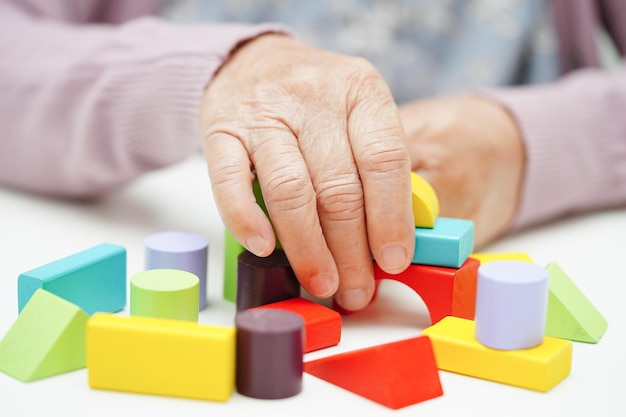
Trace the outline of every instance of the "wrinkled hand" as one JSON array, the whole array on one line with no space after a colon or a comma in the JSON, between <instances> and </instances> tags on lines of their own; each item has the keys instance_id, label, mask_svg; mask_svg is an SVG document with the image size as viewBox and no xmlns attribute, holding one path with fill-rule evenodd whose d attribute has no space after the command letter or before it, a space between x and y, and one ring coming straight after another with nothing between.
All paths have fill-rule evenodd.
<instances>
[{"instance_id":1,"label":"wrinkled hand","mask_svg":"<svg viewBox=\"0 0 626 417\"><path fill-rule=\"evenodd\" d=\"M488 99L466 95L418 101L400 107L400 114L406 133L413 170L418 172L433 185L438 195L441 209L440 216L466 218L475 221L475 244L479 248L504 233L510 225L517 208L524 168L524 148L515 122L504 108Z\"/></svg>"},{"instance_id":2,"label":"wrinkled hand","mask_svg":"<svg viewBox=\"0 0 626 417\"><path fill-rule=\"evenodd\" d=\"M257 175L275 231L298 278L305 289L314 296L327 297L336 293L335 300L346 309L357 310L368 304L374 290L371 256L389 273L401 273L410 263L415 248L411 206L410 163L397 110L386 84L370 64L363 60L315 49L282 35L265 35L246 44L229 59L207 88L201 114L201 126L214 196L223 221L235 238L254 254L267 257L274 249L275 239L272 226L255 200L252 190L253 172Z\"/></svg>"}]
</instances>

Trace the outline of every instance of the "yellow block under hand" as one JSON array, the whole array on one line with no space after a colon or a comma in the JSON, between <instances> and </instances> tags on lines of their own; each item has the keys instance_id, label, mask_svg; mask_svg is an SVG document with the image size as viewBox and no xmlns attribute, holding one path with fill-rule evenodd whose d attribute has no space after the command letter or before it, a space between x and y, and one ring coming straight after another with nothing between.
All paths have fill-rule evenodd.
<instances>
[{"instance_id":1,"label":"yellow block under hand","mask_svg":"<svg viewBox=\"0 0 626 417\"><path fill-rule=\"evenodd\" d=\"M95 388L226 402L234 391L235 377L235 327L208 326L186 321L137 316L125 317L98 313L90 318L87 325L87 364L90 387Z\"/></svg>"},{"instance_id":2,"label":"yellow block under hand","mask_svg":"<svg viewBox=\"0 0 626 417\"><path fill-rule=\"evenodd\" d=\"M414 223L415 227L424 228L434 228L435 222L439 214L439 203L437 195L433 188L425 179L415 172L411 172L412 200L412 206L414 218Z\"/></svg>"},{"instance_id":3,"label":"yellow block under hand","mask_svg":"<svg viewBox=\"0 0 626 417\"><path fill-rule=\"evenodd\" d=\"M519 261L533 263L532 258L527 253L523 252L475 252L470 255L471 257L480 261L481 265L486 263L503 260L517 260Z\"/></svg>"},{"instance_id":4,"label":"yellow block under hand","mask_svg":"<svg viewBox=\"0 0 626 417\"><path fill-rule=\"evenodd\" d=\"M474 334L474 321L451 316L448 316L432 326L424 330L423 334L430 337L439 369L543 392L548 391L570 374L572 355L572 345L570 341L545 336L543 343L537 347L520 350L499 350L488 348L476 340Z\"/></svg>"}]
</instances>

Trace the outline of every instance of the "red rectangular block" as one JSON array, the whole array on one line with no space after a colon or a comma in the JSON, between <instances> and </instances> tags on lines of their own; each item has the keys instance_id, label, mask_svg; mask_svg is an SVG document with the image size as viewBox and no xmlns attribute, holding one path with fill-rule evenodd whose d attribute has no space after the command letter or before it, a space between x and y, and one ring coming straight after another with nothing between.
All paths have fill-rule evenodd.
<instances>
[{"instance_id":1,"label":"red rectangular block","mask_svg":"<svg viewBox=\"0 0 626 417\"><path fill-rule=\"evenodd\" d=\"M339 343L341 336L341 328L342 322L341 315L337 312L324 306L309 300L298 297L257 307L255 309L269 308L285 310L295 313L301 316L305 323L305 353L336 345Z\"/></svg>"}]
</instances>

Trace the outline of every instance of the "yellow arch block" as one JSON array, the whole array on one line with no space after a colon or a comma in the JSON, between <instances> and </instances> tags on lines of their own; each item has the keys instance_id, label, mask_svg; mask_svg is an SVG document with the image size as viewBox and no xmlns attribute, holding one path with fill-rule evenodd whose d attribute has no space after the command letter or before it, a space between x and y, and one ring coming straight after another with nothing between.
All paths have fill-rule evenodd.
<instances>
[{"instance_id":1,"label":"yellow arch block","mask_svg":"<svg viewBox=\"0 0 626 417\"><path fill-rule=\"evenodd\" d=\"M569 375L572 361L572 342L556 338L545 337L542 344L533 348L518 350L499 350L488 348L476 340L474 335L475 321L449 316L443 319L436 324L424 330L422 334L428 336L431 340L439 369L506 384L543 392L548 391Z\"/></svg>"},{"instance_id":2,"label":"yellow arch block","mask_svg":"<svg viewBox=\"0 0 626 417\"><path fill-rule=\"evenodd\" d=\"M411 172L412 200L412 205L415 227L424 228L434 228L435 222L439 214L439 203L437 195L433 188L425 179L415 172Z\"/></svg>"},{"instance_id":3,"label":"yellow arch block","mask_svg":"<svg viewBox=\"0 0 626 417\"><path fill-rule=\"evenodd\" d=\"M92 388L217 401L226 401L234 391L235 379L235 348L236 332L234 327L207 326L188 321L136 316L127 317L97 313L89 319L87 326L87 363L89 383Z\"/></svg>"}]
</instances>

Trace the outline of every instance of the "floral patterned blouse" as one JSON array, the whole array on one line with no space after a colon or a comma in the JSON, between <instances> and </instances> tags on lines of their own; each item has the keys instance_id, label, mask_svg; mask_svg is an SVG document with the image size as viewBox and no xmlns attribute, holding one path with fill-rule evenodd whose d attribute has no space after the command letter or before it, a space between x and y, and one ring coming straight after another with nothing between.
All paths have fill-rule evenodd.
<instances>
[{"instance_id":1,"label":"floral patterned blouse","mask_svg":"<svg viewBox=\"0 0 626 417\"><path fill-rule=\"evenodd\" d=\"M308 1L284 0L231 0L225 1L178 0L170 2L163 16L177 22L282 22L293 28L304 41L322 48L347 54L361 56L371 61L386 79L398 103L435 95L456 93L472 88L550 82L558 77L556 40L547 3L543 0L324 0Z\"/></svg>"}]
</instances>

